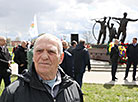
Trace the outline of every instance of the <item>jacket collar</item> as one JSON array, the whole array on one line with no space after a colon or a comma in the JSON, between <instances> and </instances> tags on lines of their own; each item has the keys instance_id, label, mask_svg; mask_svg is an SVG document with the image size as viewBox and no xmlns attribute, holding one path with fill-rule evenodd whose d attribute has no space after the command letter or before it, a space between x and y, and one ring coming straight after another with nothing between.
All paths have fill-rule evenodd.
<instances>
[{"instance_id":1,"label":"jacket collar","mask_svg":"<svg viewBox=\"0 0 138 102\"><path fill-rule=\"evenodd\" d=\"M28 69L28 73L27 71L25 75L24 73L25 80L27 78L27 81L29 78L28 84L29 82L30 87L32 87L39 90L45 91L46 89L44 86L44 85L41 80L39 80L38 76L35 70L34 63L33 63L29 70ZM63 88L64 88L72 84L73 83L71 77L70 77L64 73L62 69L59 67L58 68L59 73L60 71L61 76L61 80L60 87ZM30 77L26 77L27 76L28 76Z\"/></svg>"}]
</instances>

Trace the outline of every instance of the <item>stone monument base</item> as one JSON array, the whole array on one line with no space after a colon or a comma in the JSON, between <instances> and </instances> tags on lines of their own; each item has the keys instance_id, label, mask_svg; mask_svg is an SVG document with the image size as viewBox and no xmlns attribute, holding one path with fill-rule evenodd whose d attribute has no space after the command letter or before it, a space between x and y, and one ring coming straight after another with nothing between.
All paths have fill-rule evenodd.
<instances>
[{"instance_id":1,"label":"stone monument base","mask_svg":"<svg viewBox=\"0 0 138 102\"><path fill-rule=\"evenodd\" d=\"M97 60L110 62L110 57L108 53L107 55L107 45L90 45L93 47L89 49L88 50L90 54L90 58L94 60Z\"/></svg>"}]
</instances>

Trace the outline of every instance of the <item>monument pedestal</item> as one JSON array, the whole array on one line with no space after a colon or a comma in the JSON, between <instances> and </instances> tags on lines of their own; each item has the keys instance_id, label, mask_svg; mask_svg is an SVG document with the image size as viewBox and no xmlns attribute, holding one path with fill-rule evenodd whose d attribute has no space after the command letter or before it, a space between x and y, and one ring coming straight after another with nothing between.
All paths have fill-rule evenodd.
<instances>
[{"instance_id":1,"label":"monument pedestal","mask_svg":"<svg viewBox=\"0 0 138 102\"><path fill-rule=\"evenodd\" d=\"M107 45L90 45L93 47L89 49L88 50L90 54L90 58L94 60L97 60L110 62L110 57L107 53Z\"/></svg>"}]
</instances>

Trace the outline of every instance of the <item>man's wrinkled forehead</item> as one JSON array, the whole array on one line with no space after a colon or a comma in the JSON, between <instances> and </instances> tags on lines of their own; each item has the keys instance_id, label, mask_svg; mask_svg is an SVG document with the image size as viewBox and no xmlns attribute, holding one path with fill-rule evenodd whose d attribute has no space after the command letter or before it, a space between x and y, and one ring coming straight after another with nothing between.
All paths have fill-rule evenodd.
<instances>
[{"instance_id":1,"label":"man's wrinkled forehead","mask_svg":"<svg viewBox=\"0 0 138 102\"><path fill-rule=\"evenodd\" d=\"M58 50L58 45L56 41L51 39L47 39L46 38L42 39L39 39L35 44L34 49L45 49L44 47L46 46L47 49L52 50ZM42 47L43 45L43 48Z\"/></svg>"},{"instance_id":2,"label":"man's wrinkled forehead","mask_svg":"<svg viewBox=\"0 0 138 102\"><path fill-rule=\"evenodd\" d=\"M48 43L47 45L44 43L37 43L34 49L36 50L40 50L41 49L42 50L43 49L55 51L58 51L58 49L57 45L51 44L53 43Z\"/></svg>"},{"instance_id":3,"label":"man's wrinkled forehead","mask_svg":"<svg viewBox=\"0 0 138 102\"><path fill-rule=\"evenodd\" d=\"M62 52L62 43L60 39L55 36L54 36L50 34L45 34L47 35L43 35L37 38L34 45L34 50L35 48L38 43L42 43L42 41L45 45L46 44L49 42L55 45L56 45L57 48L59 53L61 54Z\"/></svg>"},{"instance_id":4,"label":"man's wrinkled forehead","mask_svg":"<svg viewBox=\"0 0 138 102\"><path fill-rule=\"evenodd\" d=\"M46 37L38 39L37 39L35 43L35 45L41 44L45 43L44 44L50 43L48 44L56 44L57 43L55 39L50 39Z\"/></svg>"}]
</instances>

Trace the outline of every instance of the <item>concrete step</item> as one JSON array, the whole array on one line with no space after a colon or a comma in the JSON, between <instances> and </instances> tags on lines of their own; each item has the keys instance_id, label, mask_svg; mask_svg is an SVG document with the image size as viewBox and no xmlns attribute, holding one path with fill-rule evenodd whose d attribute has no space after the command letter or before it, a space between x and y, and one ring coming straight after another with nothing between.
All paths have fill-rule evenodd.
<instances>
[{"instance_id":1,"label":"concrete step","mask_svg":"<svg viewBox=\"0 0 138 102\"><path fill-rule=\"evenodd\" d=\"M91 71L96 72L111 72L111 69L91 69ZM117 69L117 72L125 72L125 69ZM130 69L129 72L133 72L133 69ZM138 71L138 70L137 69L137 71Z\"/></svg>"},{"instance_id":2,"label":"concrete step","mask_svg":"<svg viewBox=\"0 0 138 102\"><path fill-rule=\"evenodd\" d=\"M111 65L107 64L91 64L91 71L102 72L111 72ZM125 72L126 68L126 65L118 65L117 72ZM131 73L133 70L133 66L131 66L130 71ZM138 70L137 69L137 71L138 71Z\"/></svg>"}]
</instances>

